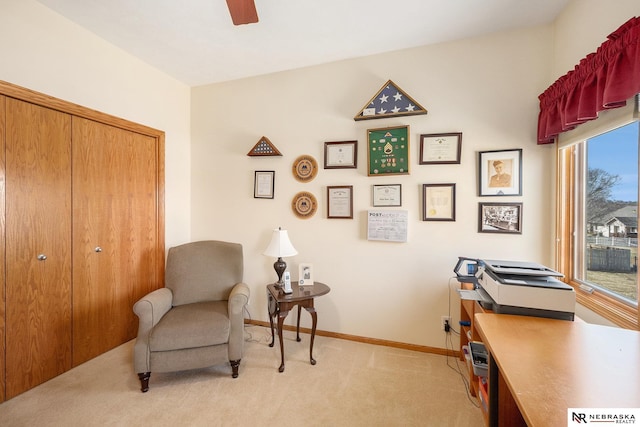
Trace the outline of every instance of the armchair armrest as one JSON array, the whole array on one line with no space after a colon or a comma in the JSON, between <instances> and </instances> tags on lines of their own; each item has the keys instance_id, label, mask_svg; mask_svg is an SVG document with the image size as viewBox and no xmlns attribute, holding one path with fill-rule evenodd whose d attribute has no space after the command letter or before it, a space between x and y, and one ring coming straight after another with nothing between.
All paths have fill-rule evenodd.
<instances>
[{"instance_id":1,"label":"armchair armrest","mask_svg":"<svg viewBox=\"0 0 640 427\"><path fill-rule=\"evenodd\" d=\"M243 354L244 334L244 308L248 303L250 295L250 291L248 285L244 283L239 283L234 286L229 296L228 303L228 310L230 321L229 354L230 360L240 360Z\"/></svg>"},{"instance_id":2,"label":"armchair armrest","mask_svg":"<svg viewBox=\"0 0 640 427\"><path fill-rule=\"evenodd\" d=\"M137 373L149 372L149 334L152 329L171 308L173 296L171 290L167 288L160 288L148 294L135 303L133 307L133 312L139 317L139 324L138 333L134 349L134 368Z\"/></svg>"}]
</instances>

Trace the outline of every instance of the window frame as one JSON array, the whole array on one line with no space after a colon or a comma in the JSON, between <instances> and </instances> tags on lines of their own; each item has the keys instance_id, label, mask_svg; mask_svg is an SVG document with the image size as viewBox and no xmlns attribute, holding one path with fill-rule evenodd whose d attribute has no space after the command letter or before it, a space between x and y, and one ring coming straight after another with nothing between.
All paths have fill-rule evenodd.
<instances>
[{"instance_id":1,"label":"window frame","mask_svg":"<svg viewBox=\"0 0 640 427\"><path fill-rule=\"evenodd\" d=\"M637 103L632 101L618 111L612 110L601 113L598 119L583 125L584 129L577 128L568 135L562 135L560 140L556 145L556 245L555 251L556 267L564 276L563 280L575 289L577 303L587 308L618 326L629 329L640 330L640 318L638 306L632 306L620 301L597 288L585 289L575 276L577 257L573 255L583 248L578 241L580 237L576 227L580 225L577 216L578 209L584 209L584 194L578 190L577 171L586 169L586 164L581 164L578 144L598 134L604 133L615 128L638 120Z\"/></svg>"}]
</instances>

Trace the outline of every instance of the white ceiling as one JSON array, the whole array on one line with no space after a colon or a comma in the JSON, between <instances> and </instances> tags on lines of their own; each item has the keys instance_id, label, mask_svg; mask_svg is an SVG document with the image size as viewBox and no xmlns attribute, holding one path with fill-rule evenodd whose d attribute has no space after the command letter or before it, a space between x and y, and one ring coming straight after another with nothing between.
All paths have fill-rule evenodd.
<instances>
[{"instance_id":1,"label":"white ceiling","mask_svg":"<svg viewBox=\"0 0 640 427\"><path fill-rule=\"evenodd\" d=\"M502 31L551 23L570 0L255 0L259 18L259 23L240 26L232 25L225 0L38 0L39 2L104 39L190 86L219 82L407 48L465 38Z\"/></svg>"}]
</instances>

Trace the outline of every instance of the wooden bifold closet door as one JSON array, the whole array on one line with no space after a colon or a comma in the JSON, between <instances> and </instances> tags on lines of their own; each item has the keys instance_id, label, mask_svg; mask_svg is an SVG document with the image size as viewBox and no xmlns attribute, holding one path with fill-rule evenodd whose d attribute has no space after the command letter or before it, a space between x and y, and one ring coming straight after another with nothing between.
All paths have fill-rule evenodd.
<instances>
[{"instance_id":1,"label":"wooden bifold closet door","mask_svg":"<svg viewBox=\"0 0 640 427\"><path fill-rule=\"evenodd\" d=\"M135 302L149 292L163 286L164 275L164 132L137 124L0 81L0 404L84 362L134 338L137 333L138 322L132 308Z\"/></svg>"},{"instance_id":2,"label":"wooden bifold closet door","mask_svg":"<svg viewBox=\"0 0 640 427\"><path fill-rule=\"evenodd\" d=\"M6 147L5 151L6 223L6 399L10 398L70 369L72 361L71 320L71 121L70 115L11 98L6 98Z\"/></svg>"},{"instance_id":3,"label":"wooden bifold closet door","mask_svg":"<svg viewBox=\"0 0 640 427\"><path fill-rule=\"evenodd\" d=\"M156 180L158 170L157 147L155 138L82 118L73 117L73 350L73 366L78 365L135 337L137 332L137 319L132 309L134 302L157 287L158 207Z\"/></svg>"}]
</instances>

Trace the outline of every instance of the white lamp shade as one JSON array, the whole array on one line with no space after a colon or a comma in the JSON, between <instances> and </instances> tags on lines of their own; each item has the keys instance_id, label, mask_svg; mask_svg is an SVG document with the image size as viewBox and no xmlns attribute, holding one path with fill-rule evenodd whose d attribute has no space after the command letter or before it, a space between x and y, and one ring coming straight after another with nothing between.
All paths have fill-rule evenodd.
<instances>
[{"instance_id":1,"label":"white lamp shade","mask_svg":"<svg viewBox=\"0 0 640 427\"><path fill-rule=\"evenodd\" d=\"M267 256L278 257L283 257L294 256L299 252L295 249L289 239L287 231L279 228L273 230L272 238L268 246L263 253L263 254Z\"/></svg>"}]
</instances>

